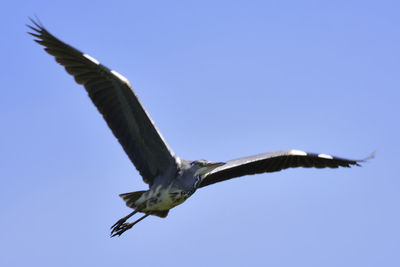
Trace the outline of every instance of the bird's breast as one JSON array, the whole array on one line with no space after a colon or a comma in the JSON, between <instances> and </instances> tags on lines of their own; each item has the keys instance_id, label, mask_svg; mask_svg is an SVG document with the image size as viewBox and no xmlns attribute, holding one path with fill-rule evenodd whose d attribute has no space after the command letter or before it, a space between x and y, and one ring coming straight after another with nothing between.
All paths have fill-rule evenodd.
<instances>
[{"instance_id":1,"label":"bird's breast","mask_svg":"<svg viewBox=\"0 0 400 267\"><path fill-rule=\"evenodd\" d=\"M191 195L190 192L186 192L169 186L165 188L158 188L152 192L148 192L150 193L148 197L145 201L146 203L144 211L153 211L168 210L182 203Z\"/></svg>"}]
</instances>

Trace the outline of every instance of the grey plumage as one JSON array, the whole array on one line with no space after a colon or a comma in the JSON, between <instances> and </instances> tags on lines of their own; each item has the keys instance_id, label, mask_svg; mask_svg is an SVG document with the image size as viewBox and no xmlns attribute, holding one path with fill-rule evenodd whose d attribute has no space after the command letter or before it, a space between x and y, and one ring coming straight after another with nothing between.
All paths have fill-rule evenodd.
<instances>
[{"instance_id":1,"label":"grey plumage","mask_svg":"<svg viewBox=\"0 0 400 267\"><path fill-rule=\"evenodd\" d=\"M241 176L269 172L276 172L284 169L300 167L309 168L313 167L316 168L327 168L350 167L351 165L355 165L359 166L359 163L366 160L353 160L345 159L324 154L307 153L307 152L296 150L287 150L285 151L277 151L228 161L223 165L206 174L199 187L203 187L212 184Z\"/></svg>"},{"instance_id":2,"label":"grey plumage","mask_svg":"<svg viewBox=\"0 0 400 267\"><path fill-rule=\"evenodd\" d=\"M152 185L154 178L158 176L168 168L172 166L176 167L175 157L172 151L168 146L133 91L128 81L121 79L111 70L87 55L54 37L42 26L38 23L32 20L32 23L37 27L28 26L36 33L29 33L37 38L36 42L44 46L46 52L55 57L56 61L60 64L65 67L66 71L74 77L76 82L84 86L89 96L99 111L102 115L115 136L118 140L128 156L140 173L146 183Z\"/></svg>"},{"instance_id":3,"label":"grey plumage","mask_svg":"<svg viewBox=\"0 0 400 267\"><path fill-rule=\"evenodd\" d=\"M126 193L120 195L129 207L135 209L132 213L122 218L112 226L112 236L120 235L137 223L150 215L166 217L170 209L182 203L199 188L230 179L246 175L278 171L288 168L303 167L328 168L348 167L359 164L362 160L352 160L335 157L325 154L317 154L296 150L277 151L223 162L211 162L203 160L187 161L175 155L169 147L135 94L128 80L120 74L106 67L90 56L61 41L48 32L39 22L31 20L33 25L27 25L32 30L30 34L35 37L35 41L45 47L45 51L54 57L58 63L65 67L66 71L74 77L76 82L83 85L92 101L103 116L109 127L144 180L149 186L149 190ZM125 222L132 216L138 212L146 214L134 222Z\"/></svg>"}]
</instances>

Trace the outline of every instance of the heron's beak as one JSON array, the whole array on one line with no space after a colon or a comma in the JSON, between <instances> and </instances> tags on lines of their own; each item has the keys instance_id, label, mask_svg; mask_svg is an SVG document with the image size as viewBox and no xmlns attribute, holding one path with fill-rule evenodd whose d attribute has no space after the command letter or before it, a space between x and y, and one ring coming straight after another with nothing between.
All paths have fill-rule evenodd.
<instances>
[{"instance_id":1,"label":"heron's beak","mask_svg":"<svg viewBox=\"0 0 400 267\"><path fill-rule=\"evenodd\" d=\"M207 167L217 167L221 166L225 164L225 162L210 162L212 163L207 163Z\"/></svg>"},{"instance_id":2,"label":"heron's beak","mask_svg":"<svg viewBox=\"0 0 400 267\"><path fill-rule=\"evenodd\" d=\"M195 175L199 175L203 176L204 174L209 172L220 166L226 164L223 162L210 162L205 166L196 171Z\"/></svg>"},{"instance_id":3,"label":"heron's beak","mask_svg":"<svg viewBox=\"0 0 400 267\"><path fill-rule=\"evenodd\" d=\"M206 168L206 172L210 172L216 168L225 164L224 162L210 162L212 163L208 163L206 167L204 168Z\"/></svg>"}]
</instances>

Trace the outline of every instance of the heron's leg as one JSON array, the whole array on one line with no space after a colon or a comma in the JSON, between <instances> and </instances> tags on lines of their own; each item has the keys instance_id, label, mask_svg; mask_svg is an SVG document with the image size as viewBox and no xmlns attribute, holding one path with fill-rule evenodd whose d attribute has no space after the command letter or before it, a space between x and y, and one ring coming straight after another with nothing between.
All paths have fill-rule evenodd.
<instances>
[{"instance_id":1,"label":"heron's leg","mask_svg":"<svg viewBox=\"0 0 400 267\"><path fill-rule=\"evenodd\" d=\"M110 229L114 229L112 231L112 233L120 228L120 226L124 223L131 217L139 211L137 208L136 210L135 210L126 216L117 221Z\"/></svg>"},{"instance_id":2,"label":"heron's leg","mask_svg":"<svg viewBox=\"0 0 400 267\"><path fill-rule=\"evenodd\" d=\"M146 214L137 220L133 222L124 223L117 229L112 229L114 230L111 233L111 237L113 237L117 235L119 236L123 233L131 228L136 224L151 214ZM112 233L114 232L115 230L115 233Z\"/></svg>"}]
</instances>

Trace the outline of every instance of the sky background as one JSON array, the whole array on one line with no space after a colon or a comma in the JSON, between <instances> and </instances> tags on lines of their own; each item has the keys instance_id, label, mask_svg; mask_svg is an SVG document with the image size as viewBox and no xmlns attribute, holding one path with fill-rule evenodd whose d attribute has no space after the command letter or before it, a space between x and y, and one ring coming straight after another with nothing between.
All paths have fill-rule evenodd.
<instances>
[{"instance_id":1,"label":"sky background","mask_svg":"<svg viewBox=\"0 0 400 267\"><path fill-rule=\"evenodd\" d=\"M1 41L0 154L0 266L219 266L400 266L400 178L399 174L400 22L399 1L128 1L6 1L0 12ZM53 34L127 77L174 152L183 158L219 161L270 151L293 148L357 159L366 157L374 150L378 151L376 158L354 169L291 169L277 173L243 177L201 189L182 205L174 208L166 219L149 217L119 238L109 238L109 227L130 211L117 194L146 189L145 184L82 88L26 33L28 17L36 14Z\"/></svg>"}]
</instances>

